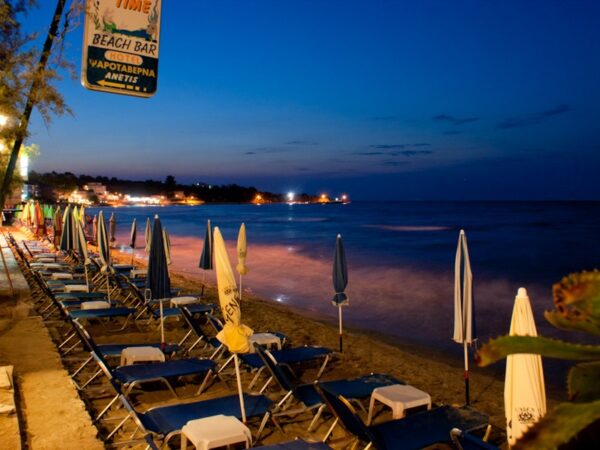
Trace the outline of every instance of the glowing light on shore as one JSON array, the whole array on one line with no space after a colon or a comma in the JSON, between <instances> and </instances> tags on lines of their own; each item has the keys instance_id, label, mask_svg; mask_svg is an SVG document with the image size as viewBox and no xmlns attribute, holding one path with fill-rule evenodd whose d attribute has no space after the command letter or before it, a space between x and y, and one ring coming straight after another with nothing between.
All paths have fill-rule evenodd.
<instances>
[{"instance_id":1,"label":"glowing light on shore","mask_svg":"<svg viewBox=\"0 0 600 450\"><path fill-rule=\"evenodd\" d=\"M5 114L0 114L0 126L5 126L8 122L8 116L4 115Z\"/></svg>"},{"instance_id":2,"label":"glowing light on shore","mask_svg":"<svg viewBox=\"0 0 600 450\"><path fill-rule=\"evenodd\" d=\"M295 195L294 192L288 192L287 195L288 202L293 202L294 200Z\"/></svg>"}]
</instances>

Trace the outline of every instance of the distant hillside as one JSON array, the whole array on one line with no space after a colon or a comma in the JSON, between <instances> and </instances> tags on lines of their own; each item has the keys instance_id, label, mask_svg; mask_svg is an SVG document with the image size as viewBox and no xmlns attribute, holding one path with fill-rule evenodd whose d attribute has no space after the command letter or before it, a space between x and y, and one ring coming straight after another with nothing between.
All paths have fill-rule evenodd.
<instances>
[{"instance_id":1,"label":"distant hillside","mask_svg":"<svg viewBox=\"0 0 600 450\"><path fill-rule=\"evenodd\" d=\"M43 197L49 197L53 191L70 192L76 189L82 189L84 185L92 182L103 183L110 192L123 193L137 196L164 195L170 198L178 191L182 191L187 195L192 195L208 203L244 203L251 202L259 192L255 187L244 187L236 184L214 185L203 183L188 185L177 183L174 177L170 175L166 177L164 182L155 180L135 181L118 179L114 177L110 178L103 176L77 175L70 172L61 173L53 172L41 174L33 171L29 175L29 183L36 184L40 186ZM265 201L278 202L283 201L284 195L280 194L260 191L260 194ZM303 194L309 200L311 196Z\"/></svg>"}]
</instances>

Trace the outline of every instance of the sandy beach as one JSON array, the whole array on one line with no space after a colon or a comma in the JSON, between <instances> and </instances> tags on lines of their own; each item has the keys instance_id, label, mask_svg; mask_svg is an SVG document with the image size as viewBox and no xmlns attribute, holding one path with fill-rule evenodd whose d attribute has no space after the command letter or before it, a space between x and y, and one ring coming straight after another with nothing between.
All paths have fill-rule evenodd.
<instances>
[{"instance_id":1,"label":"sandy beach","mask_svg":"<svg viewBox=\"0 0 600 450\"><path fill-rule=\"evenodd\" d=\"M344 339L344 352L336 355L321 379L330 380L374 373L387 373L430 394L434 405L460 405L464 403L463 369L434 350L390 342L381 336L347 328ZM249 295L244 291L242 302L242 321L256 331L276 330L287 334L292 345L321 345L335 349L338 345L338 333L335 324L306 316L285 306ZM504 442L503 384L503 371L497 367L483 371L474 365L471 374L471 392L472 406L489 415L493 429L492 440L497 443ZM315 431L307 434L306 429L311 419L309 413L292 418L282 418L283 435L272 426L264 433L262 443L273 443L298 436L319 441L331 423L331 416L327 414ZM155 325L140 327L141 332L130 326L122 332L109 332L105 327L95 324L89 329L97 342L148 342L160 338ZM0 352L3 362L15 365L17 374L29 361L41 357L38 352L6 353L6 346L14 344L16 338L24 349L31 345L32 334L25 331L7 340L0 338ZM155 389L135 395L136 409L141 410L167 402L174 402L167 390ZM201 276L182 275L171 270L171 283L185 292L199 292L201 288ZM101 389L92 396L86 391L79 393L92 416L108 401L107 388ZM167 341L176 342L186 333L183 321L169 319L166 323ZM230 377L228 384L217 383L199 398L215 397L235 393L235 384ZM85 353L80 352L62 359L62 365L71 374ZM58 404L64 402L63 392L47 386L42 397ZM47 322L48 331L56 343L65 329L60 322ZM179 395L187 400L197 388L197 384L178 387ZM337 439L346 435L338 428L334 434L335 440L329 443L335 448L345 448L346 441ZM112 256L116 262L131 263L131 255L114 250ZM214 287L208 286L205 292L205 302L218 303ZM311 367L300 375L305 382L312 382L316 373L316 367ZM43 445L30 444L30 448L58 448L50 441ZM387 410L376 416L376 422L392 418ZM135 266L144 267L145 261L136 259ZM244 383L250 380L251 374L243 373ZM56 436L56 430L47 429L48 435ZM100 437L108 430L100 426ZM272 398L277 398L276 392L271 392ZM41 355L47 351L40 348Z\"/></svg>"}]
</instances>

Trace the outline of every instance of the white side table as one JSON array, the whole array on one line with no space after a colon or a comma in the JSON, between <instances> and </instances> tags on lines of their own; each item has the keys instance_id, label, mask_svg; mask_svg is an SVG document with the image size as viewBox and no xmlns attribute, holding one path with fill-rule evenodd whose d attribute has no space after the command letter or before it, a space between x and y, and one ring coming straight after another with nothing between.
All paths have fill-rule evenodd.
<instances>
[{"instance_id":1,"label":"white side table","mask_svg":"<svg viewBox=\"0 0 600 450\"><path fill-rule=\"evenodd\" d=\"M78 285L80 284L72 284L70 285L68 284L63 287L64 292L69 293L76 293L78 292L85 293L89 292L88 287L88 286L84 284Z\"/></svg>"},{"instance_id":2,"label":"white side table","mask_svg":"<svg viewBox=\"0 0 600 450\"><path fill-rule=\"evenodd\" d=\"M61 272L55 272L51 274L51 279L54 280L58 280L73 279L73 275L71 273Z\"/></svg>"},{"instance_id":3,"label":"white side table","mask_svg":"<svg viewBox=\"0 0 600 450\"><path fill-rule=\"evenodd\" d=\"M255 343L269 348L276 347L277 350L281 350L281 339L277 336L271 333L255 333L249 338L251 345L251 352L255 352L254 345Z\"/></svg>"},{"instance_id":4,"label":"white side table","mask_svg":"<svg viewBox=\"0 0 600 450\"><path fill-rule=\"evenodd\" d=\"M104 309L110 308L111 306L109 302L105 301L97 300L99 301L86 301L81 303L80 308L82 310Z\"/></svg>"},{"instance_id":5,"label":"white side table","mask_svg":"<svg viewBox=\"0 0 600 450\"><path fill-rule=\"evenodd\" d=\"M245 443L247 449L252 445L252 439L250 430L240 421L236 417L219 415L189 421L182 429L181 440L181 449L186 450L188 440L194 445L196 450L207 450L215 448L238 443Z\"/></svg>"},{"instance_id":6,"label":"white side table","mask_svg":"<svg viewBox=\"0 0 600 450\"><path fill-rule=\"evenodd\" d=\"M132 269L130 272L130 277L134 278L139 277L145 277L147 273L147 269Z\"/></svg>"},{"instance_id":7,"label":"white side table","mask_svg":"<svg viewBox=\"0 0 600 450\"><path fill-rule=\"evenodd\" d=\"M379 401L392 409L394 419L399 419L405 417L405 410L420 406L427 406L428 409L431 409L431 398L429 394L414 387L409 385L395 384L374 389L371 396L367 422L369 426L371 423L375 401Z\"/></svg>"},{"instance_id":8,"label":"white side table","mask_svg":"<svg viewBox=\"0 0 600 450\"><path fill-rule=\"evenodd\" d=\"M182 306L197 303L201 301L198 297L190 296L182 296L180 297L175 297L170 299L170 306L173 307L178 307Z\"/></svg>"},{"instance_id":9,"label":"white side table","mask_svg":"<svg viewBox=\"0 0 600 450\"><path fill-rule=\"evenodd\" d=\"M127 347L122 350L120 364L121 366L130 365L137 363L164 362L165 360L165 355L159 348L148 346L142 346L138 347Z\"/></svg>"}]
</instances>

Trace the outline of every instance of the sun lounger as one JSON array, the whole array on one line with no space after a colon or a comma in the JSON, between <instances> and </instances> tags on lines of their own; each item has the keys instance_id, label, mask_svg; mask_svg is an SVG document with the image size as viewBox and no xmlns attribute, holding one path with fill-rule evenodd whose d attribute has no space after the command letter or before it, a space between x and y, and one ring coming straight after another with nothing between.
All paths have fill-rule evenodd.
<instances>
[{"instance_id":1,"label":"sun lounger","mask_svg":"<svg viewBox=\"0 0 600 450\"><path fill-rule=\"evenodd\" d=\"M210 379L216 368L216 364L211 360L195 358L143 364L138 364L113 368L108 363L102 355L101 351L87 332L78 322L74 322L74 326L94 359L98 363L100 370L78 389L82 390L101 373L104 373L113 385L118 384L123 391L123 395L128 395L132 389L142 383L159 381L164 383L176 399L177 393L168 379L197 375L204 375L203 381L197 393L200 394ZM117 394L100 413L96 419L100 419L118 399Z\"/></svg>"},{"instance_id":2,"label":"sun lounger","mask_svg":"<svg viewBox=\"0 0 600 450\"><path fill-rule=\"evenodd\" d=\"M319 379L322 375L333 354L332 350L326 347L316 346L304 346L300 347L287 348L270 352L280 365L287 365L291 371L291 366L297 364L322 360L321 365L315 378ZM240 361L256 372L255 376L249 386L250 390L258 380L265 368L265 364L256 352L251 354L243 354L239 355ZM222 371L224 367L219 370Z\"/></svg>"},{"instance_id":3,"label":"sun lounger","mask_svg":"<svg viewBox=\"0 0 600 450\"><path fill-rule=\"evenodd\" d=\"M127 399L122 394L119 397L128 414L107 437L107 441L111 440L115 435L129 420L133 420L137 427L136 432L141 432L144 436L149 433L164 441L163 446L173 437L181 433L181 428L189 421L221 414L241 418L240 403L239 395L235 394L229 396L173 405L154 407L143 413L136 412ZM271 402L268 398L262 395L255 395L243 394L245 411L247 419L263 417L256 437L258 440L267 421L271 417L269 410Z\"/></svg>"},{"instance_id":4,"label":"sun lounger","mask_svg":"<svg viewBox=\"0 0 600 450\"><path fill-rule=\"evenodd\" d=\"M328 388L317 382L315 385L319 394L337 419L333 424L339 423L359 441L366 442L367 446L380 450L394 450L398 449L411 450L421 449L431 445L450 441L450 431L454 428L469 430L485 427L488 423L488 417L470 407L455 408L450 406L443 406L427 411L411 415L405 418L368 426L363 422L347 399L340 395L333 394ZM333 425L326 436L324 442L333 429Z\"/></svg>"},{"instance_id":5,"label":"sun lounger","mask_svg":"<svg viewBox=\"0 0 600 450\"><path fill-rule=\"evenodd\" d=\"M277 404L273 412L275 416L282 415L293 415L318 409L308 427L309 432L318 420L326 406L316 389L313 383L300 383L290 378L269 351L256 345L256 352L267 368L273 378L285 394ZM346 398L356 401L369 397L375 388L404 383L389 375L383 374L371 374L357 378L324 382L321 384L338 395L342 395ZM293 398L299 407L290 409L292 405L289 400Z\"/></svg>"}]
</instances>

